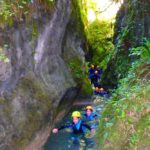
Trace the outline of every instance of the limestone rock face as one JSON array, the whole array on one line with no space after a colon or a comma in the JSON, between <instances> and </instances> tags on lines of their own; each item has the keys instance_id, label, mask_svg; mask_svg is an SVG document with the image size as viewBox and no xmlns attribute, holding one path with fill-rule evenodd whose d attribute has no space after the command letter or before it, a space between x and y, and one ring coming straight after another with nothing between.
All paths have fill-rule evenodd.
<instances>
[{"instance_id":1,"label":"limestone rock face","mask_svg":"<svg viewBox=\"0 0 150 150\"><path fill-rule=\"evenodd\" d=\"M0 150L22 149L35 136L37 132L49 123L51 126L57 112L56 110L63 97L66 99L66 103L70 103L77 94L78 90L77 84L74 80L68 66L70 60L76 58L80 59L83 64L84 60L84 53L83 49L85 42L83 31L83 26L80 18L75 14L73 14L75 7L75 2L68 0L58 0L52 10L47 12L40 6L33 12L31 21L22 20L21 22L15 21L12 27L4 26L0 28L0 47L5 55L10 61L0 61L0 135ZM72 22L75 27L72 30ZM78 25L80 21L80 27Z\"/></svg>"}]
</instances>

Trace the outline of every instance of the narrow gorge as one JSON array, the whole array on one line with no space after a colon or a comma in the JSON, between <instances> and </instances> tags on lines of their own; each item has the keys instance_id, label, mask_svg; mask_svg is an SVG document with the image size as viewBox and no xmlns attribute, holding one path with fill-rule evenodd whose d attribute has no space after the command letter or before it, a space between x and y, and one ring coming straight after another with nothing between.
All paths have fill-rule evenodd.
<instances>
[{"instance_id":1,"label":"narrow gorge","mask_svg":"<svg viewBox=\"0 0 150 150\"><path fill-rule=\"evenodd\" d=\"M18 0L14 1L6 0L1 0L0 5L0 103L0 150L41 150L51 132L52 127L68 112L75 101L81 102L87 99L91 101L93 95L93 91L88 78L87 71L90 64L98 64L103 71L100 83L109 94L109 101L105 106L101 116L99 126L96 132L95 137L96 143L95 150L119 150L123 149L128 150L146 150L150 149L150 114L150 37L150 0L109 0L109 4L118 4L118 11L115 18L110 21L103 20L101 17L101 12L111 9L106 7L101 10L97 8L98 4L93 0ZM90 21L87 18L94 13L94 20Z\"/></svg>"}]
</instances>

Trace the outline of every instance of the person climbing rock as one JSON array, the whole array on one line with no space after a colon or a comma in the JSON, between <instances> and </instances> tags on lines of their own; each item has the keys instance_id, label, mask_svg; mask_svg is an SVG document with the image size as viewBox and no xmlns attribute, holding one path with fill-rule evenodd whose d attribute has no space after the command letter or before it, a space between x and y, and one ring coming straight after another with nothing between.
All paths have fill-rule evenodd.
<instances>
[{"instance_id":1,"label":"person climbing rock","mask_svg":"<svg viewBox=\"0 0 150 150\"><path fill-rule=\"evenodd\" d=\"M74 111L72 114L72 122L62 126L58 128L55 128L51 131L55 134L59 132L59 131L63 129L68 128L72 129L73 136L70 138L72 139L74 144L78 144L80 143L80 139L83 139L84 135L84 134L87 128L90 132L92 138L95 132L95 129L91 127L87 124L82 121L81 118L81 113L78 111Z\"/></svg>"}]
</instances>

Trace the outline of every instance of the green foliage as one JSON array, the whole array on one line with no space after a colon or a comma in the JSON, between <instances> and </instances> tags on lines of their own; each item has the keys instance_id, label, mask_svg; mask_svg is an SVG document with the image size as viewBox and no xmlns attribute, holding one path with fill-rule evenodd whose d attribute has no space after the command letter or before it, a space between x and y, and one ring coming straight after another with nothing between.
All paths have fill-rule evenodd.
<instances>
[{"instance_id":1,"label":"green foliage","mask_svg":"<svg viewBox=\"0 0 150 150\"><path fill-rule=\"evenodd\" d=\"M5 55L4 51L0 46L0 62L3 62L8 63L9 61L8 57ZM7 46L6 44L5 46Z\"/></svg>"},{"instance_id":2,"label":"green foliage","mask_svg":"<svg viewBox=\"0 0 150 150\"><path fill-rule=\"evenodd\" d=\"M150 70L150 64L149 59L150 61L149 50L150 46L149 44L149 40L144 40L144 44L136 48L131 48L131 55L138 55L141 60L136 60L132 64L126 77L120 80L119 84L119 88L114 92L111 99L107 105L103 113L102 118L100 122L99 130L97 134L97 139L101 139L101 141L98 141L99 149L123 149L121 148L129 149L133 149L135 148L140 149L143 144L148 150L150 147L149 143L150 139L148 132L150 128L149 123L150 125L150 118L149 114L150 112L149 107L150 101L149 103L150 91L149 81L144 80L147 76ZM147 53L148 50L148 55Z\"/></svg>"},{"instance_id":3,"label":"green foliage","mask_svg":"<svg viewBox=\"0 0 150 150\"><path fill-rule=\"evenodd\" d=\"M76 57L69 59L69 60L68 64L72 75L75 81L78 85L79 86L81 87L80 92L81 97L88 97L92 95L93 91L91 87L91 85L89 79L88 79L86 74L85 73L87 69L87 66L83 66L82 61L77 57Z\"/></svg>"},{"instance_id":4,"label":"green foliage","mask_svg":"<svg viewBox=\"0 0 150 150\"><path fill-rule=\"evenodd\" d=\"M78 0L78 4L80 9L79 10L82 22L83 22L84 26L84 30L86 33L87 24L88 26L87 12L87 0Z\"/></svg>"},{"instance_id":5,"label":"green foliage","mask_svg":"<svg viewBox=\"0 0 150 150\"><path fill-rule=\"evenodd\" d=\"M80 97L84 98L92 96L93 92L89 79L86 77L84 77L84 80L83 80L81 89L79 94L80 96Z\"/></svg>"},{"instance_id":6,"label":"green foliage","mask_svg":"<svg viewBox=\"0 0 150 150\"><path fill-rule=\"evenodd\" d=\"M1 2L0 0L0 16L2 19L2 16L5 21L9 19L7 18L9 18L15 13L11 12L11 7L12 6L8 5L7 1L2 0Z\"/></svg>"},{"instance_id":7,"label":"green foliage","mask_svg":"<svg viewBox=\"0 0 150 150\"><path fill-rule=\"evenodd\" d=\"M74 79L79 85L82 84L83 78L83 72L82 63L80 59L76 57L77 58L72 58L69 62L69 67L72 75Z\"/></svg>"},{"instance_id":8,"label":"green foliage","mask_svg":"<svg viewBox=\"0 0 150 150\"><path fill-rule=\"evenodd\" d=\"M92 59L92 63L98 64L104 69L106 69L107 65L113 51L112 36L113 35L112 30L111 23L104 21L95 20L94 22L89 25L87 37L88 37L89 44L90 46L88 47L92 48L89 50L92 51L92 55L93 55Z\"/></svg>"},{"instance_id":9,"label":"green foliage","mask_svg":"<svg viewBox=\"0 0 150 150\"><path fill-rule=\"evenodd\" d=\"M33 16L32 15L32 13L33 9L37 8L39 4L41 6L42 6L47 10L51 9L53 6L55 1L53 0L42 0L44 1L40 0L35 1L29 0L18 0L14 1L6 0L1 0L0 3L0 26L1 24L3 25L5 23L9 23L7 24L11 25L13 24L13 20L15 17L15 20L22 21L24 16L29 17ZM34 5L32 4L35 3Z\"/></svg>"},{"instance_id":10,"label":"green foliage","mask_svg":"<svg viewBox=\"0 0 150 150\"><path fill-rule=\"evenodd\" d=\"M146 61L150 60L150 40L149 40L145 38L144 37L143 44L144 45L134 48L133 48L130 50L131 52L130 56L139 56L141 60L148 60Z\"/></svg>"},{"instance_id":11,"label":"green foliage","mask_svg":"<svg viewBox=\"0 0 150 150\"><path fill-rule=\"evenodd\" d=\"M20 0L12 2L8 0L2 0L1 2L0 9L1 11L0 16L1 20L5 21L3 22L8 22L8 24L10 19L11 21L12 17L16 17L17 19L21 19L21 18L23 14L25 15L29 13L28 11L29 9L28 3L29 5L30 1L26 0L22 0L22 1Z\"/></svg>"},{"instance_id":12,"label":"green foliage","mask_svg":"<svg viewBox=\"0 0 150 150\"><path fill-rule=\"evenodd\" d=\"M86 4L86 0L75 0L77 1L72 1L72 7L71 18L69 26L68 26L71 31L72 31L72 30L77 32L78 33L79 33L86 38L85 33L86 30L85 29L86 23L87 25L87 21L86 6L85 8ZM76 25L73 24L75 23Z\"/></svg>"},{"instance_id":13,"label":"green foliage","mask_svg":"<svg viewBox=\"0 0 150 150\"><path fill-rule=\"evenodd\" d=\"M38 28L37 23L33 23L32 28L32 36L33 38L38 36Z\"/></svg>"},{"instance_id":14,"label":"green foliage","mask_svg":"<svg viewBox=\"0 0 150 150\"><path fill-rule=\"evenodd\" d=\"M135 56L129 56L131 48L136 47L138 43L138 46L142 40L142 37L135 36L135 31L137 31L135 22L137 21L136 18L137 14L136 13L136 9L135 11L133 6L132 1L130 1L127 3L127 7L126 8L123 4L116 19L116 22L114 28L114 37L115 47L109 60L109 66L105 73L107 73L107 76L103 76L102 79L103 84L108 85L108 80L109 82L110 87L117 86L119 80L126 77L129 69L133 61L139 57ZM125 14L125 22L122 24L120 24L122 18L119 14L123 14L124 9L126 9L128 8L130 13Z\"/></svg>"}]
</instances>

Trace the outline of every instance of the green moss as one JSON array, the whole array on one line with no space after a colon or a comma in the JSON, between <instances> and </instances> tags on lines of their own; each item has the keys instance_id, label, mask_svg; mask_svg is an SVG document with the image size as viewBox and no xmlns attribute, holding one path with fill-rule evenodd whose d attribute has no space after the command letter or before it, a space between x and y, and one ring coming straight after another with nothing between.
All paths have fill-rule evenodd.
<instances>
[{"instance_id":1,"label":"green moss","mask_svg":"<svg viewBox=\"0 0 150 150\"><path fill-rule=\"evenodd\" d=\"M30 75L26 76L27 77L21 79L19 84L19 88L20 86L24 91L25 89L25 91L30 89L30 90L33 95L33 97L37 99L42 101L43 100L48 100L50 95L49 95L47 90L43 88L45 87L44 86L43 83L38 80L35 76Z\"/></svg>"},{"instance_id":2,"label":"green moss","mask_svg":"<svg viewBox=\"0 0 150 150\"><path fill-rule=\"evenodd\" d=\"M38 36L38 28L37 23L34 22L32 26L32 36L33 38Z\"/></svg>"},{"instance_id":3,"label":"green moss","mask_svg":"<svg viewBox=\"0 0 150 150\"><path fill-rule=\"evenodd\" d=\"M0 104L2 105L6 103L6 100L5 99L0 97Z\"/></svg>"},{"instance_id":4,"label":"green moss","mask_svg":"<svg viewBox=\"0 0 150 150\"><path fill-rule=\"evenodd\" d=\"M103 84L107 86L109 83L113 86L117 86L119 80L125 77L126 77L130 67L134 61L139 59L139 56L136 56L130 55L131 49L132 48L143 44L144 32L144 21L143 17L145 13L144 8L144 6L147 11L147 9L145 6L147 4L142 4L142 2L138 1L137 0L134 4L133 1L130 0L124 3L121 7L116 18L116 21L114 31L114 37L115 47L114 52L109 60L107 71L104 73L109 75L107 76L105 75L102 79ZM137 8L141 5L142 6L137 12ZM123 24L119 24L122 22L123 20ZM136 25L140 25L140 29L138 26ZM130 13L125 13L125 12L129 12Z\"/></svg>"},{"instance_id":5,"label":"green moss","mask_svg":"<svg viewBox=\"0 0 150 150\"><path fill-rule=\"evenodd\" d=\"M20 0L16 2L16 1L15 1L4 0L0 1L0 11L1 9L0 18L0 25L8 24L8 25L12 26L13 24L14 19L18 21L18 22L23 20L24 18L25 17L28 21L29 17L30 19L34 10L38 9L38 5L39 5L44 9L46 10L44 11L50 11L54 8L55 2L55 0L41 0L43 1L39 0L35 1L32 3L31 1L27 0Z\"/></svg>"},{"instance_id":6,"label":"green moss","mask_svg":"<svg viewBox=\"0 0 150 150\"><path fill-rule=\"evenodd\" d=\"M64 58L64 59L68 65L69 69L74 80L78 85L79 86L81 87L80 94L78 94L84 97L91 96L92 94L92 90L90 82L87 77L87 74L84 73L87 72L86 67L78 56L73 56L73 53L72 55L68 53L66 54L68 55L63 54L65 55Z\"/></svg>"},{"instance_id":7,"label":"green moss","mask_svg":"<svg viewBox=\"0 0 150 150\"><path fill-rule=\"evenodd\" d=\"M51 97L47 89L45 89L43 83L38 80L34 75L30 74L29 75L21 79L20 80L19 85L18 83L17 88L13 96L14 98L16 95L20 95L23 97L27 95L29 95L32 100L32 103L25 108L26 119L22 122L20 124L18 127L18 131L19 135L13 140L12 147L17 150L22 149L23 149L25 145L29 143L32 138L34 137L36 132L42 127L47 124L49 119L46 118L52 107L50 97Z\"/></svg>"},{"instance_id":8,"label":"green moss","mask_svg":"<svg viewBox=\"0 0 150 150\"><path fill-rule=\"evenodd\" d=\"M21 130L19 136L17 138L13 139L12 147L17 150L24 149L24 148L26 145L27 144L34 138L36 132L40 129L42 120L42 114L39 114L36 109L35 111L33 110L28 112L26 118L27 116L27 120L21 124L20 125ZM18 130L19 132L19 129Z\"/></svg>"},{"instance_id":9,"label":"green moss","mask_svg":"<svg viewBox=\"0 0 150 150\"><path fill-rule=\"evenodd\" d=\"M87 97L92 96L93 92L93 91L89 80L86 76L83 81L83 83L81 87L81 89L79 95L82 97Z\"/></svg>"},{"instance_id":10,"label":"green moss","mask_svg":"<svg viewBox=\"0 0 150 150\"><path fill-rule=\"evenodd\" d=\"M10 101L4 98L0 98L0 100L1 110L0 110L4 117L6 117L6 120L7 118L10 122L11 120L11 115L12 111L10 103Z\"/></svg>"},{"instance_id":11,"label":"green moss","mask_svg":"<svg viewBox=\"0 0 150 150\"><path fill-rule=\"evenodd\" d=\"M82 62L80 58L78 57L71 57L73 58L69 58L67 61L70 71L73 77L77 84L80 84L78 85L82 84L83 80L83 73Z\"/></svg>"},{"instance_id":12,"label":"green moss","mask_svg":"<svg viewBox=\"0 0 150 150\"><path fill-rule=\"evenodd\" d=\"M84 6L81 6L81 1L79 0L75 0L77 1L72 1L71 18L69 26L68 26L71 31L76 31L76 32L81 34L82 35L86 38L85 34L84 25L84 21L86 21L82 19L82 15L83 16L81 12L83 9L84 8L80 8ZM76 24L76 26L73 25Z\"/></svg>"}]
</instances>

